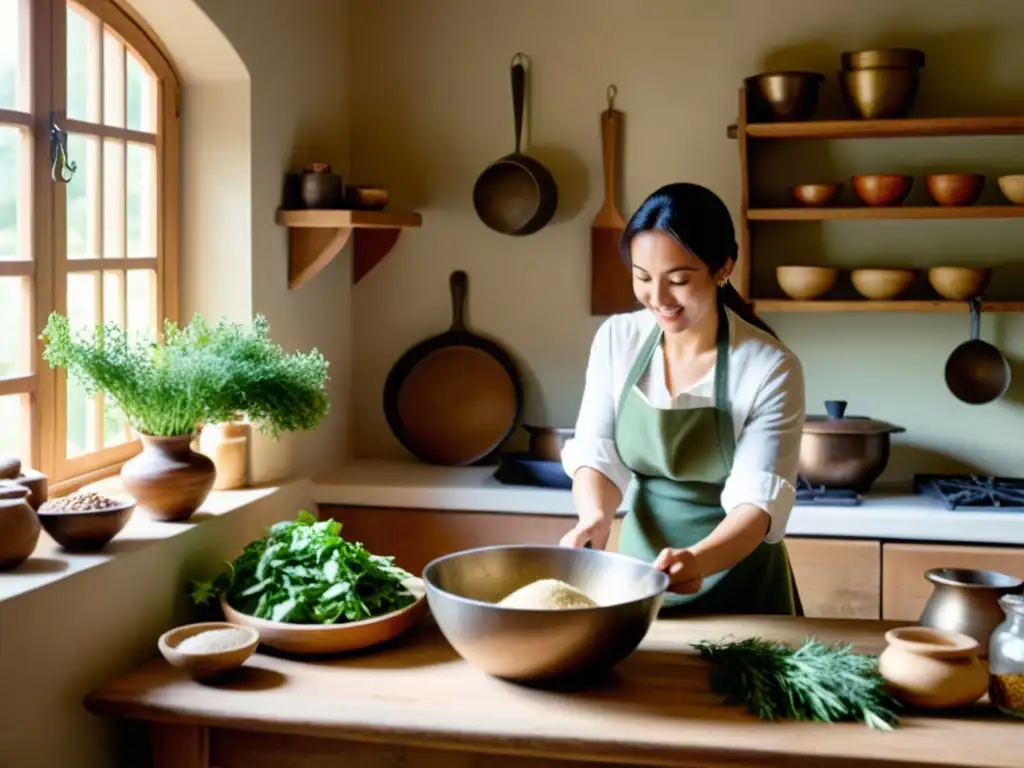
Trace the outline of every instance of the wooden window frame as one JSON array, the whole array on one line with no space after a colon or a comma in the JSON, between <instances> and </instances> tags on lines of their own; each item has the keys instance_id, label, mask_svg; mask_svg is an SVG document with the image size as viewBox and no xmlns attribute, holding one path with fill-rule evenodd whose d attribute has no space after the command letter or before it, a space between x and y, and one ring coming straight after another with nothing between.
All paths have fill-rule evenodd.
<instances>
[{"instance_id":1,"label":"wooden window frame","mask_svg":"<svg viewBox=\"0 0 1024 768\"><path fill-rule=\"evenodd\" d=\"M20 199L28 202L20 212L22 231L28 234L30 262L0 262L0 276L17 275L30 278L30 336L35 340L29 374L0 379L0 396L23 394L28 398L31 451L22 461L46 473L56 494L114 473L141 449L138 439L68 459L66 455L66 373L52 370L42 357L44 346L38 338L52 311L66 313L68 273L118 269L126 280L129 267L156 270L156 315L159 334L164 318L178 322L180 274L180 78L166 53L145 24L112 0L72 0L110 28L155 75L155 142L152 134L66 118L66 0L20 0L23 85L28 85L28 112L0 109L0 122L24 126L30 133L29 168ZM50 116L67 133L86 133L104 139L137 140L155 146L156 200L156 258L130 259L67 260L66 193L50 179Z\"/></svg>"}]
</instances>

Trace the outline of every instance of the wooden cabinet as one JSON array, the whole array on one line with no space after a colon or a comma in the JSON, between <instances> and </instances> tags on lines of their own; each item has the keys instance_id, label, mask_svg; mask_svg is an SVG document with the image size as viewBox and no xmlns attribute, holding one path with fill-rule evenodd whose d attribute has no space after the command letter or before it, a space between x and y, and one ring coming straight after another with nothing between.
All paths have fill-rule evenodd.
<instances>
[{"instance_id":1,"label":"wooden cabinet","mask_svg":"<svg viewBox=\"0 0 1024 768\"><path fill-rule=\"evenodd\" d=\"M786 544L805 615L810 618L845 618L878 619L880 615L881 597L881 543L876 541L800 538L786 538Z\"/></svg>"},{"instance_id":2,"label":"wooden cabinet","mask_svg":"<svg viewBox=\"0 0 1024 768\"><path fill-rule=\"evenodd\" d=\"M925 544L894 544L884 544L882 575L882 619L915 622L919 620L925 604L932 591L932 586L923 575L928 569L941 567L992 570L1024 578L1024 548L1020 548Z\"/></svg>"}]
</instances>

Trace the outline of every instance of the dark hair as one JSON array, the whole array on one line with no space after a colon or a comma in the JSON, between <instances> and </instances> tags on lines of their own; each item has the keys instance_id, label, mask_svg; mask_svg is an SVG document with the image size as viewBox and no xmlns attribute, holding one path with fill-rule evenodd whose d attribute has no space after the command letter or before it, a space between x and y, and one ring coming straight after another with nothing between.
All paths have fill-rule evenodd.
<instances>
[{"instance_id":1,"label":"dark hair","mask_svg":"<svg viewBox=\"0 0 1024 768\"><path fill-rule=\"evenodd\" d=\"M661 187L651 194L630 218L620 242L620 253L627 266L631 266L631 242L637 234L653 230L665 232L706 265L712 273L717 272L728 259L738 259L738 251L734 227L728 209L720 198L707 188L691 183L674 183ZM742 298L730 282L718 290L722 303L746 321L774 336L775 332L756 314L752 306Z\"/></svg>"}]
</instances>

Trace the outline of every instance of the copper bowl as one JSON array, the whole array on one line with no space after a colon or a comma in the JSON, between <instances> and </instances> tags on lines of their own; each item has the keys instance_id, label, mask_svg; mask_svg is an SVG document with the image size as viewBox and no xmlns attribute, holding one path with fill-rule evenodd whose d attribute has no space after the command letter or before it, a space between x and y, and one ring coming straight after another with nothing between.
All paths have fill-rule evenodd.
<instances>
[{"instance_id":1,"label":"copper bowl","mask_svg":"<svg viewBox=\"0 0 1024 768\"><path fill-rule=\"evenodd\" d=\"M850 275L852 284L859 294L870 300L892 300L904 293L911 285L915 276L915 270L899 268L864 268L852 270Z\"/></svg>"},{"instance_id":2,"label":"copper bowl","mask_svg":"<svg viewBox=\"0 0 1024 768\"><path fill-rule=\"evenodd\" d=\"M389 202L389 191L385 188L374 186L349 186L346 192L346 196L349 202L355 207L362 210L383 210Z\"/></svg>"},{"instance_id":3,"label":"copper bowl","mask_svg":"<svg viewBox=\"0 0 1024 768\"><path fill-rule=\"evenodd\" d=\"M791 188L791 195L796 202L802 205L810 207L822 207L831 205L838 200L842 192L843 187L842 183L809 183L797 185Z\"/></svg>"},{"instance_id":4,"label":"copper bowl","mask_svg":"<svg viewBox=\"0 0 1024 768\"><path fill-rule=\"evenodd\" d=\"M856 194L866 205L875 207L900 205L908 196L913 184L913 178L909 176L893 174L865 174L851 177L851 184Z\"/></svg>"},{"instance_id":5,"label":"copper bowl","mask_svg":"<svg viewBox=\"0 0 1024 768\"><path fill-rule=\"evenodd\" d=\"M795 300L810 300L818 298L825 294L834 286L838 276L838 269L829 267L793 265L795 266L780 266L776 268L776 278L780 287L786 295Z\"/></svg>"},{"instance_id":6,"label":"copper bowl","mask_svg":"<svg viewBox=\"0 0 1024 768\"><path fill-rule=\"evenodd\" d=\"M1006 175L998 178L998 184L1000 189L1006 198L1011 202L1018 205L1024 205L1024 174L1019 174L1015 175Z\"/></svg>"},{"instance_id":7,"label":"copper bowl","mask_svg":"<svg viewBox=\"0 0 1024 768\"><path fill-rule=\"evenodd\" d=\"M801 121L809 119L817 109L820 87L825 78L821 73L800 71L780 71L763 73L745 79L748 92L748 103L749 119L756 122L785 121Z\"/></svg>"},{"instance_id":8,"label":"copper bowl","mask_svg":"<svg viewBox=\"0 0 1024 768\"><path fill-rule=\"evenodd\" d=\"M991 269L956 266L932 267L928 273L928 279L930 284L939 295L946 299L956 301L965 301L972 298L981 296L988 286L991 276Z\"/></svg>"},{"instance_id":9,"label":"copper bowl","mask_svg":"<svg viewBox=\"0 0 1024 768\"><path fill-rule=\"evenodd\" d=\"M879 67L868 69L842 70L838 75L841 93L847 108L854 117L862 119L880 119L904 117L910 112L916 98L920 76L918 68Z\"/></svg>"},{"instance_id":10,"label":"copper bowl","mask_svg":"<svg viewBox=\"0 0 1024 768\"><path fill-rule=\"evenodd\" d=\"M925 66L925 54L920 50L909 48L894 47L881 49L867 49L841 53L841 63L843 70L854 70L884 67L907 68L921 68Z\"/></svg>"},{"instance_id":11,"label":"copper bowl","mask_svg":"<svg viewBox=\"0 0 1024 768\"><path fill-rule=\"evenodd\" d=\"M976 202L981 195L985 182L985 176L981 174L927 174L925 178L925 183L928 194L939 206L969 206Z\"/></svg>"}]
</instances>

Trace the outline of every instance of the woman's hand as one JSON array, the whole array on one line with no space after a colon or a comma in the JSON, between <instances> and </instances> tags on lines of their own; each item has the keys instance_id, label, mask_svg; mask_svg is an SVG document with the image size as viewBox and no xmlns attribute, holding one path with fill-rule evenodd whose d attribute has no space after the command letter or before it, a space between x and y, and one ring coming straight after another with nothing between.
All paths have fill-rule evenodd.
<instances>
[{"instance_id":1,"label":"woman's hand","mask_svg":"<svg viewBox=\"0 0 1024 768\"><path fill-rule=\"evenodd\" d=\"M696 556L688 549L676 549L666 548L661 551L653 563L654 567L667 573L670 579L669 591L682 594L693 594L698 592L703 584L703 576Z\"/></svg>"},{"instance_id":2,"label":"woman's hand","mask_svg":"<svg viewBox=\"0 0 1024 768\"><path fill-rule=\"evenodd\" d=\"M578 523L568 532L559 541L560 546L572 548L580 548L589 543L592 549L604 550L607 546L611 529L611 521L598 512L592 515L581 515Z\"/></svg>"}]
</instances>

